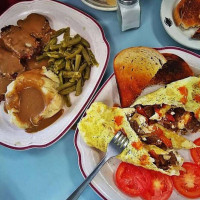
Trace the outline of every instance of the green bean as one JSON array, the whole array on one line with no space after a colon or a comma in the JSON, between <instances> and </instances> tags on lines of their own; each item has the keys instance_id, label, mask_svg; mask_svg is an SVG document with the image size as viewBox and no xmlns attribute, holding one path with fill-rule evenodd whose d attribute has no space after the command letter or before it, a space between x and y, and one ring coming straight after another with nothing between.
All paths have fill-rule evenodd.
<instances>
[{"instance_id":1,"label":"green bean","mask_svg":"<svg viewBox=\"0 0 200 200\"><path fill-rule=\"evenodd\" d=\"M61 44L53 44L55 45L50 45L50 50L54 50L52 51L57 50L61 47Z\"/></svg>"},{"instance_id":2,"label":"green bean","mask_svg":"<svg viewBox=\"0 0 200 200\"><path fill-rule=\"evenodd\" d=\"M63 59L58 59L60 60L56 60L54 64L54 71L57 73L59 73L57 72L65 67L65 60ZM63 74L63 73L62 72L62 74Z\"/></svg>"},{"instance_id":3,"label":"green bean","mask_svg":"<svg viewBox=\"0 0 200 200\"><path fill-rule=\"evenodd\" d=\"M75 63L75 71L78 71L80 66L81 59L81 55L80 54L76 54Z\"/></svg>"},{"instance_id":4,"label":"green bean","mask_svg":"<svg viewBox=\"0 0 200 200\"><path fill-rule=\"evenodd\" d=\"M82 82L81 80L81 85L83 88L85 81L85 79L83 78L81 78Z\"/></svg>"},{"instance_id":5,"label":"green bean","mask_svg":"<svg viewBox=\"0 0 200 200\"><path fill-rule=\"evenodd\" d=\"M64 84L63 83L62 71L60 71L58 76L60 81L60 84Z\"/></svg>"},{"instance_id":6,"label":"green bean","mask_svg":"<svg viewBox=\"0 0 200 200\"><path fill-rule=\"evenodd\" d=\"M65 95L66 95L76 90L76 85L69 87L59 92L60 94Z\"/></svg>"},{"instance_id":7,"label":"green bean","mask_svg":"<svg viewBox=\"0 0 200 200\"><path fill-rule=\"evenodd\" d=\"M59 53L64 54L66 50L66 48L63 48L61 44L61 47L59 49Z\"/></svg>"},{"instance_id":8,"label":"green bean","mask_svg":"<svg viewBox=\"0 0 200 200\"><path fill-rule=\"evenodd\" d=\"M54 58L50 58L48 61L49 66L50 65L54 63L55 61L55 59Z\"/></svg>"},{"instance_id":9,"label":"green bean","mask_svg":"<svg viewBox=\"0 0 200 200\"><path fill-rule=\"evenodd\" d=\"M86 48L90 48L90 45L88 41L82 37L81 38L81 44L83 44Z\"/></svg>"},{"instance_id":10,"label":"green bean","mask_svg":"<svg viewBox=\"0 0 200 200\"><path fill-rule=\"evenodd\" d=\"M57 37L53 38L48 42L44 48L45 53L47 51L49 51L50 45L53 45L57 43L57 38L55 38Z\"/></svg>"},{"instance_id":11,"label":"green bean","mask_svg":"<svg viewBox=\"0 0 200 200\"><path fill-rule=\"evenodd\" d=\"M93 53L90 49L88 49L88 53L93 66L99 66L99 64L96 59Z\"/></svg>"},{"instance_id":12,"label":"green bean","mask_svg":"<svg viewBox=\"0 0 200 200\"><path fill-rule=\"evenodd\" d=\"M81 41L81 37L79 35L78 37L74 37L74 38L68 41L64 41L62 45L64 47L69 47L73 45L77 44Z\"/></svg>"},{"instance_id":13,"label":"green bean","mask_svg":"<svg viewBox=\"0 0 200 200\"><path fill-rule=\"evenodd\" d=\"M57 89L59 91L60 91L67 88L72 86L76 84L75 83L67 82L65 83L60 85Z\"/></svg>"},{"instance_id":14,"label":"green bean","mask_svg":"<svg viewBox=\"0 0 200 200\"><path fill-rule=\"evenodd\" d=\"M71 59L75 57L76 57L76 55L80 53L82 50L83 46L82 45L78 45L76 50L72 53L69 53L67 52L64 54L66 59Z\"/></svg>"},{"instance_id":15,"label":"green bean","mask_svg":"<svg viewBox=\"0 0 200 200\"><path fill-rule=\"evenodd\" d=\"M70 39L70 27L67 27L64 33L63 38L66 42L67 41Z\"/></svg>"},{"instance_id":16,"label":"green bean","mask_svg":"<svg viewBox=\"0 0 200 200\"><path fill-rule=\"evenodd\" d=\"M87 66L87 63L83 63L80 67L78 71L81 73L84 71Z\"/></svg>"},{"instance_id":17,"label":"green bean","mask_svg":"<svg viewBox=\"0 0 200 200\"><path fill-rule=\"evenodd\" d=\"M83 80L79 79L76 86L76 91L75 96L79 96L82 92L82 81Z\"/></svg>"},{"instance_id":18,"label":"green bean","mask_svg":"<svg viewBox=\"0 0 200 200\"><path fill-rule=\"evenodd\" d=\"M68 106L66 107L71 107L71 103L70 99L69 94L67 94L63 96L66 104Z\"/></svg>"},{"instance_id":19,"label":"green bean","mask_svg":"<svg viewBox=\"0 0 200 200\"><path fill-rule=\"evenodd\" d=\"M84 58L88 64L89 65L91 65L90 57L89 56L86 49L83 47L82 48L82 54Z\"/></svg>"},{"instance_id":20,"label":"green bean","mask_svg":"<svg viewBox=\"0 0 200 200\"><path fill-rule=\"evenodd\" d=\"M67 60L66 63L65 67L66 71L71 71L71 64L70 60Z\"/></svg>"},{"instance_id":21,"label":"green bean","mask_svg":"<svg viewBox=\"0 0 200 200\"><path fill-rule=\"evenodd\" d=\"M63 72L63 77L66 78L73 78L77 79L81 78L81 73L80 72L76 72L68 71L70 72L64 71Z\"/></svg>"},{"instance_id":22,"label":"green bean","mask_svg":"<svg viewBox=\"0 0 200 200\"><path fill-rule=\"evenodd\" d=\"M39 61L44 59L48 57L46 53L44 53L41 55L36 57L36 61Z\"/></svg>"},{"instance_id":23,"label":"green bean","mask_svg":"<svg viewBox=\"0 0 200 200\"><path fill-rule=\"evenodd\" d=\"M58 30L50 37L53 38L54 38L59 36L65 32L67 28L62 28Z\"/></svg>"},{"instance_id":24,"label":"green bean","mask_svg":"<svg viewBox=\"0 0 200 200\"><path fill-rule=\"evenodd\" d=\"M46 52L47 56L53 58L60 58L64 57L62 54L55 51L53 52Z\"/></svg>"},{"instance_id":25,"label":"green bean","mask_svg":"<svg viewBox=\"0 0 200 200\"><path fill-rule=\"evenodd\" d=\"M85 70L84 78L85 80L89 80L90 76L91 67L89 66L87 66Z\"/></svg>"},{"instance_id":26,"label":"green bean","mask_svg":"<svg viewBox=\"0 0 200 200\"><path fill-rule=\"evenodd\" d=\"M68 80L70 81L68 82L75 83L76 83L76 79L72 78Z\"/></svg>"}]
</instances>

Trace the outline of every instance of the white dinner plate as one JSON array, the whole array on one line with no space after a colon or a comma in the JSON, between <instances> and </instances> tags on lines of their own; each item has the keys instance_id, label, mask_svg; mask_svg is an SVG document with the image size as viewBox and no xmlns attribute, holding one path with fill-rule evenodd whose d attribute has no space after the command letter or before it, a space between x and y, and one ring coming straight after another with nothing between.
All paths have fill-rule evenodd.
<instances>
[{"instance_id":1,"label":"white dinner plate","mask_svg":"<svg viewBox=\"0 0 200 200\"><path fill-rule=\"evenodd\" d=\"M166 31L169 35L171 37L176 41L181 44L187 47L194 49L200 50L200 40L191 39L191 37L195 32L197 29L198 28L193 28L186 30L182 29L181 27L177 27L173 19L173 10L176 6L180 0L163 0L161 6L160 14L162 23Z\"/></svg>"},{"instance_id":2,"label":"white dinner plate","mask_svg":"<svg viewBox=\"0 0 200 200\"><path fill-rule=\"evenodd\" d=\"M91 186L96 192L99 195L104 199L111 200L141 200L140 196L135 198L127 196L119 190L115 184L115 172L120 162L118 159L114 158L107 162L98 174L93 180ZM75 134L74 141L78 156L78 160L80 169L84 177L87 177L97 165L103 156L103 153L97 150L86 145L82 139L79 133L78 128ZM115 103L119 104L119 97L115 77L113 73L104 84L95 96L91 103L95 101L99 101L103 102L109 106L113 106ZM162 53L172 53L177 55L184 59L188 63L195 74L200 74L200 56L189 51L176 47L157 48ZM170 200L182 200L186 199L186 198L177 193L174 188L172 195L171 194ZM180 150L180 154L184 157L185 161L191 161L189 150ZM192 141L199 137L198 133L192 134L188 137ZM156 89L154 87L146 88L143 94L151 92Z\"/></svg>"},{"instance_id":3,"label":"white dinner plate","mask_svg":"<svg viewBox=\"0 0 200 200\"><path fill-rule=\"evenodd\" d=\"M27 18L25 17L31 13L38 13L44 15L49 21L52 28L56 30L69 26L72 34L77 33L89 41L92 50L96 58L99 63L99 67L92 67L90 79L86 81L81 96L75 97L74 93L70 94L72 105L70 108L64 108L64 113L58 120L48 127L40 131L33 134L29 134L13 125L9 121L9 116L5 113L3 108L4 102L1 102L0 107L0 144L15 149L27 149L35 147L46 147L61 138L70 128L75 122L81 114L90 100L97 88L105 72L107 65L110 51L109 45L105 37L103 30L96 20L87 14L71 6L48 0L36 0L34 1L20 2L11 7L0 16L0 28L11 24L16 25L17 20Z\"/></svg>"},{"instance_id":4,"label":"white dinner plate","mask_svg":"<svg viewBox=\"0 0 200 200\"><path fill-rule=\"evenodd\" d=\"M108 1L104 0L81 0L82 2L90 7L98 10L107 11L113 11L117 10L117 4L115 5L114 6L112 1L115 1L113 0L106 0ZM111 3L109 4L108 2L110 1Z\"/></svg>"}]
</instances>

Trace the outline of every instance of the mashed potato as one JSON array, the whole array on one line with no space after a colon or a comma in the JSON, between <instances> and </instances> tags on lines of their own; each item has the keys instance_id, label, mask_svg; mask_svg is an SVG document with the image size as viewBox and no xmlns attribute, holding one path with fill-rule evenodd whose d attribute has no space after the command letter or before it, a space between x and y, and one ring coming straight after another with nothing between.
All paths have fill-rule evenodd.
<instances>
[{"instance_id":1,"label":"mashed potato","mask_svg":"<svg viewBox=\"0 0 200 200\"><path fill-rule=\"evenodd\" d=\"M60 111L63 105L63 101L62 97L58 93L56 89L59 84L59 80L57 76L50 71L47 71L45 67L41 69L34 69L30 71L25 72L18 76L15 81L14 81L8 85L6 94L5 95L5 106L10 116L11 122L20 128L26 129L31 127L36 126L44 119L49 118L53 116L59 111Z\"/></svg>"}]
</instances>

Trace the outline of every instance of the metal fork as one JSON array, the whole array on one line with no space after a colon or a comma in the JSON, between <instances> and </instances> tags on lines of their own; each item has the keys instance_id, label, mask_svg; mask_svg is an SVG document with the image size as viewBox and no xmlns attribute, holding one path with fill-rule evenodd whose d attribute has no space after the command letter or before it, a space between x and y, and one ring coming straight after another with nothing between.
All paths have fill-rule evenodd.
<instances>
[{"instance_id":1,"label":"metal fork","mask_svg":"<svg viewBox=\"0 0 200 200\"><path fill-rule=\"evenodd\" d=\"M99 171L101 168L109 159L118 155L125 149L129 142L128 138L120 131L118 131L109 144L107 150L106 154L104 157L93 171L83 182L67 199L68 200L76 200L84 190L87 186L92 180Z\"/></svg>"}]
</instances>

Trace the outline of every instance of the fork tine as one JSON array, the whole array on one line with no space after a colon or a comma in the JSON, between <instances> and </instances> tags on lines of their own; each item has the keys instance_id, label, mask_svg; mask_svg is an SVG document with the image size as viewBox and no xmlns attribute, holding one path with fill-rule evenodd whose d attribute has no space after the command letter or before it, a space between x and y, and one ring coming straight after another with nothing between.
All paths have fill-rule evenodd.
<instances>
[{"instance_id":1,"label":"fork tine","mask_svg":"<svg viewBox=\"0 0 200 200\"><path fill-rule=\"evenodd\" d=\"M118 131L111 141L112 142L114 142L115 144L116 140L118 140L119 136L120 138L121 133L122 132Z\"/></svg>"},{"instance_id":2,"label":"fork tine","mask_svg":"<svg viewBox=\"0 0 200 200\"><path fill-rule=\"evenodd\" d=\"M122 141L121 139L121 147L123 145L127 138L126 137L123 137Z\"/></svg>"},{"instance_id":3,"label":"fork tine","mask_svg":"<svg viewBox=\"0 0 200 200\"><path fill-rule=\"evenodd\" d=\"M119 137L115 142L116 143L118 144L116 145L120 145L122 140L124 137L122 133L121 133Z\"/></svg>"},{"instance_id":4,"label":"fork tine","mask_svg":"<svg viewBox=\"0 0 200 200\"><path fill-rule=\"evenodd\" d=\"M129 140L128 139L124 142L123 147L124 148L126 148L127 144L128 146Z\"/></svg>"}]
</instances>

